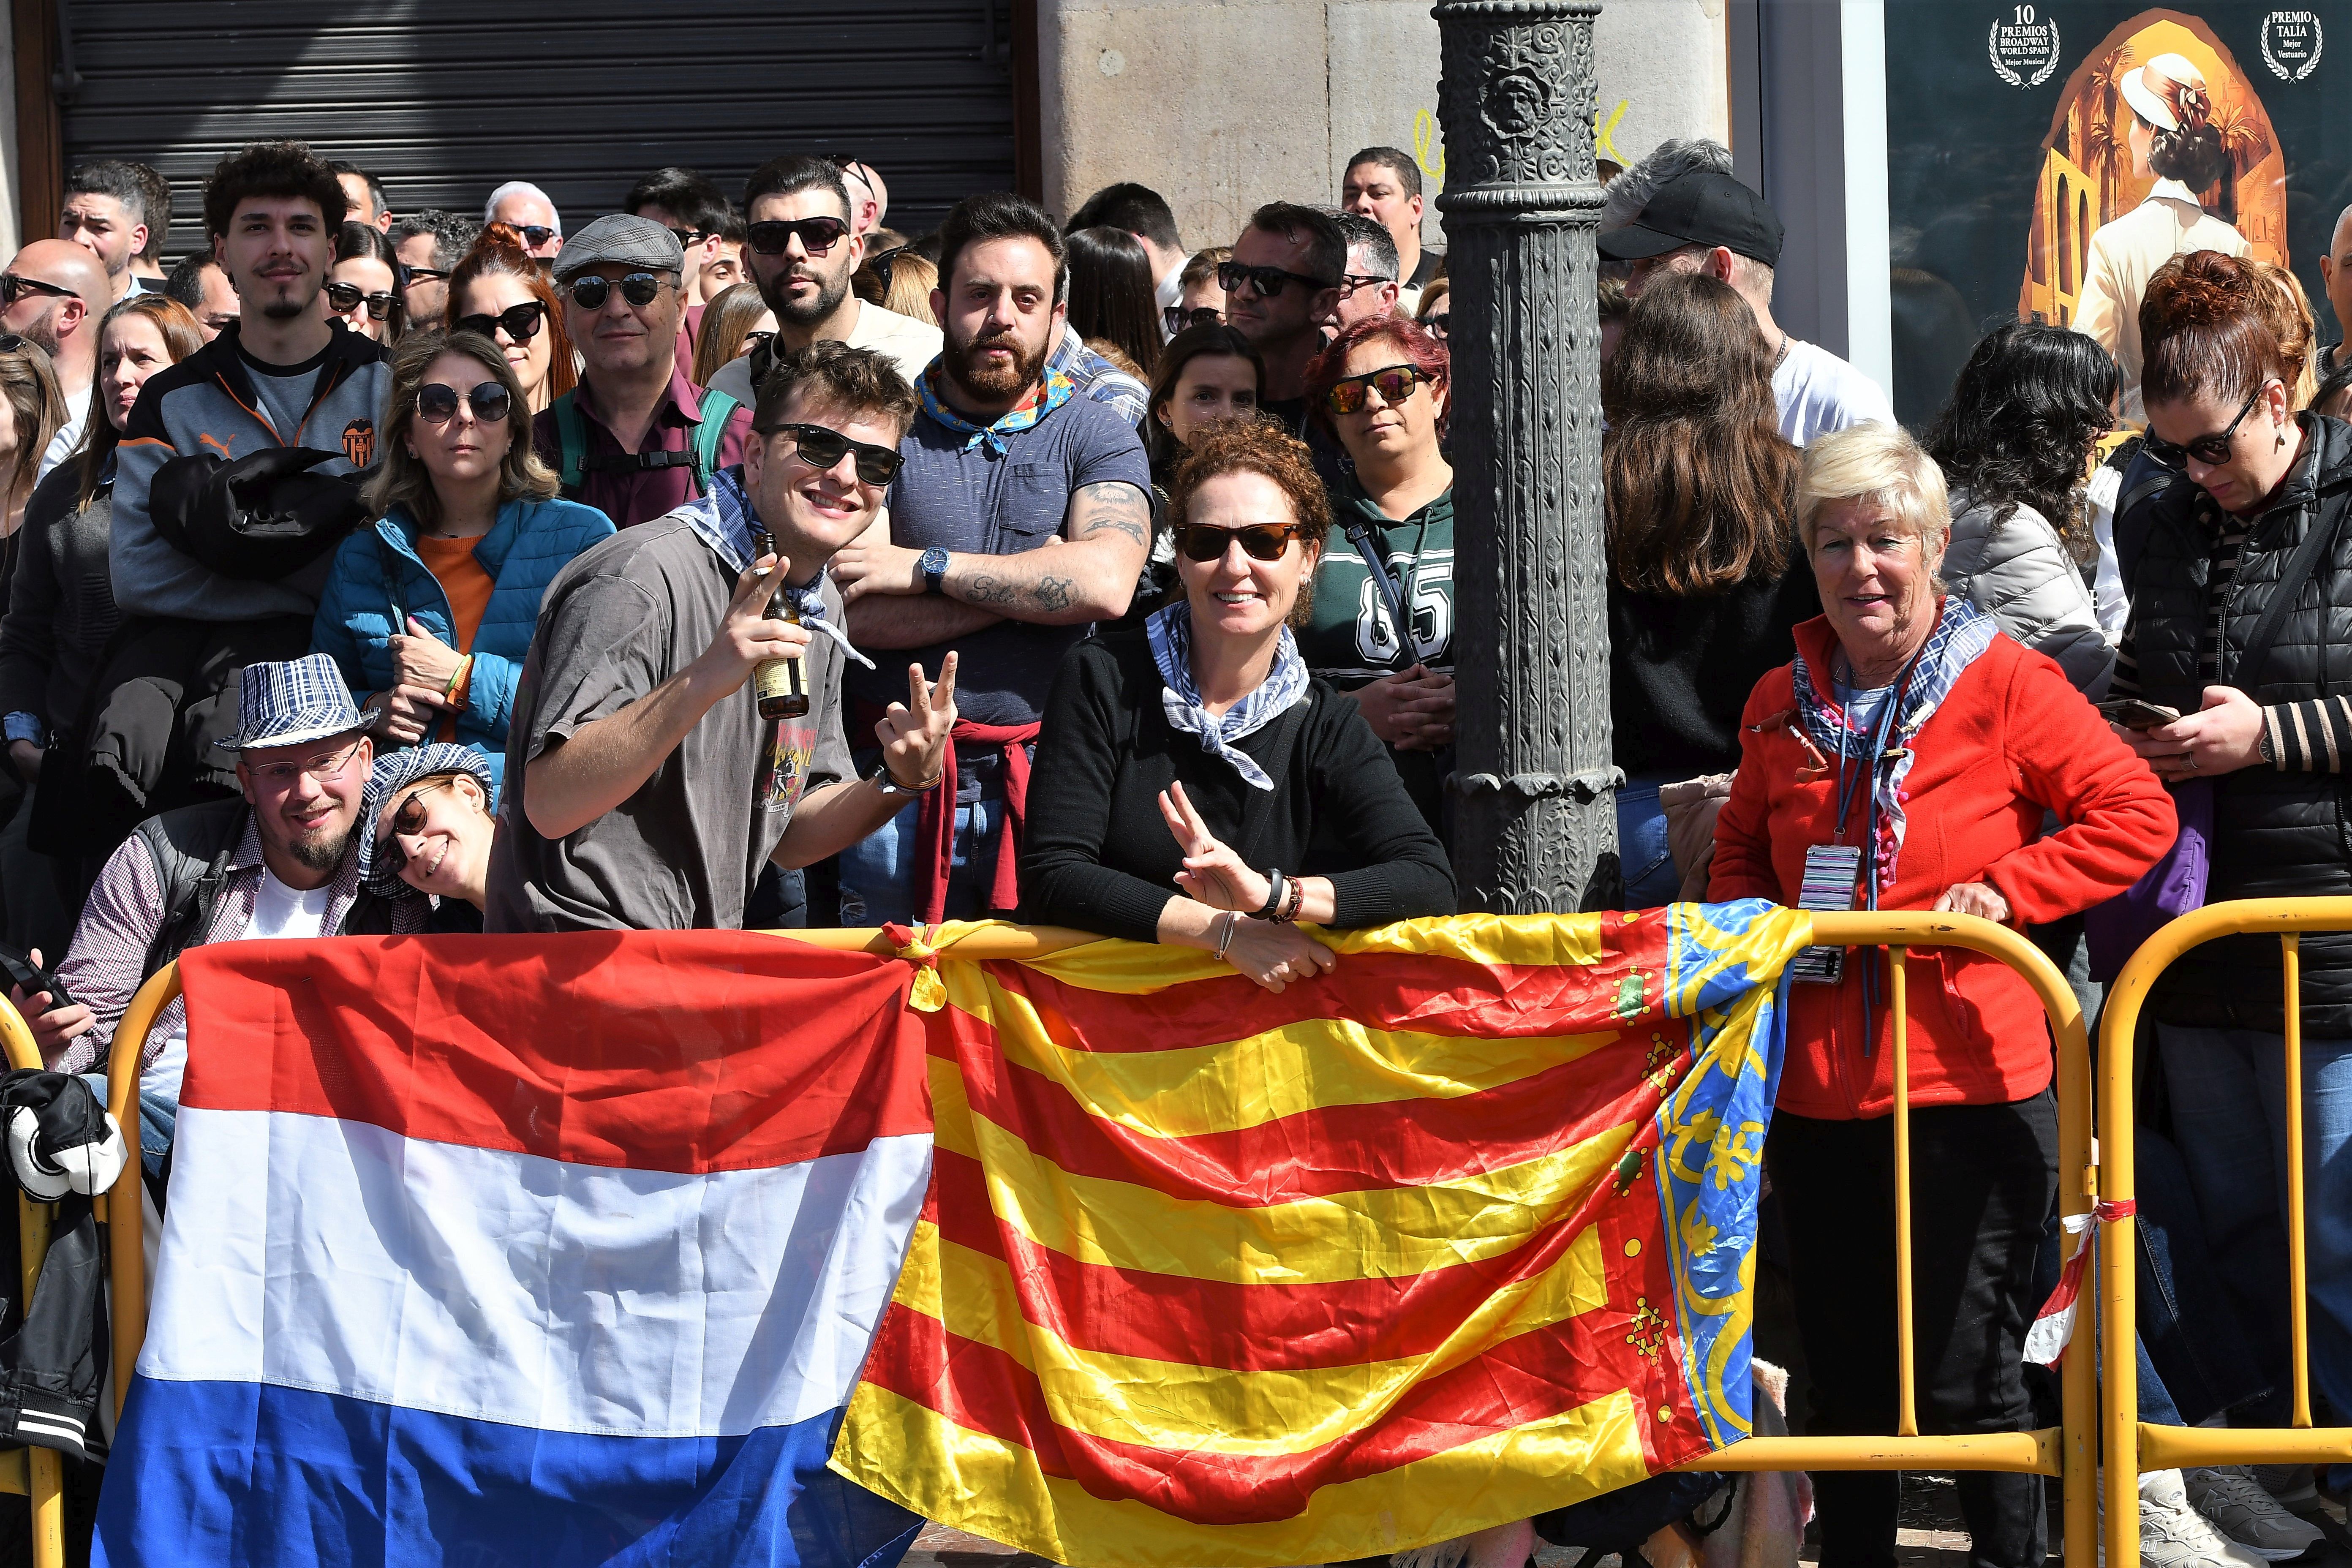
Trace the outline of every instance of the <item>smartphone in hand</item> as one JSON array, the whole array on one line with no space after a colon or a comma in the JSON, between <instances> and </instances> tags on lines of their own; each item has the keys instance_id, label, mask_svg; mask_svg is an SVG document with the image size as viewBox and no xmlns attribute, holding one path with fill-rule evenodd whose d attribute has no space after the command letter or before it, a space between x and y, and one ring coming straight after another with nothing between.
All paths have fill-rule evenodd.
<instances>
[{"instance_id":1,"label":"smartphone in hand","mask_svg":"<svg viewBox=\"0 0 2352 1568\"><path fill-rule=\"evenodd\" d=\"M2131 698L2103 701L2097 705L2098 713L2111 721L2135 731L2144 731L2179 721L2183 715L2174 708Z\"/></svg>"}]
</instances>

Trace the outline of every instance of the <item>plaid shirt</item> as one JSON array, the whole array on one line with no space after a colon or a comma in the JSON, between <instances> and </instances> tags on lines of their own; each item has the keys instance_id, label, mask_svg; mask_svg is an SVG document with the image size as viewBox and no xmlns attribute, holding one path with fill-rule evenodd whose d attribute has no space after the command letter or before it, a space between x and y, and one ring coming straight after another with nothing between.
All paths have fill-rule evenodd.
<instances>
[{"instance_id":1,"label":"plaid shirt","mask_svg":"<svg viewBox=\"0 0 2352 1568\"><path fill-rule=\"evenodd\" d=\"M117 1025L142 984L145 958L165 918L163 876L142 837L133 835L110 856L85 905L67 958L56 972L79 1002L89 1005L96 1016L94 1027L70 1041L48 1064L53 1070L78 1073L100 1069ZM207 930L188 945L241 940L252 921L264 868L258 826L249 812ZM359 893L359 857L347 849L333 882L323 930L335 932L348 916ZM144 1042L141 1068L150 1066L168 1038L184 1028L184 1002L176 998L158 1016ZM425 931L430 904L422 895L409 895L394 901L391 928L403 934Z\"/></svg>"}]
</instances>

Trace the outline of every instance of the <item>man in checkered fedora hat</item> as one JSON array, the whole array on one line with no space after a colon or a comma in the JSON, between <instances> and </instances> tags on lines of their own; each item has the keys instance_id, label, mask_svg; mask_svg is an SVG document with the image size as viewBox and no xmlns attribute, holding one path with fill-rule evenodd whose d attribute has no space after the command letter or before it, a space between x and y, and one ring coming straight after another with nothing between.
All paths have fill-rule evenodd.
<instances>
[{"instance_id":1,"label":"man in checkered fedora hat","mask_svg":"<svg viewBox=\"0 0 2352 1568\"><path fill-rule=\"evenodd\" d=\"M49 993L14 996L53 1069L79 1072L99 1066L127 1005L143 980L190 946L230 941L421 931L430 912L426 898L404 888L388 893L365 887L358 821L373 757L367 725L331 657L318 653L288 662L249 664L241 672L239 728L216 744L234 753L241 797L180 808L146 820L110 858L89 899L58 977L75 1001L53 1007ZM160 1161L176 1110L187 1048L184 1005L175 1000L152 1028L142 1058L142 1142L151 1163Z\"/></svg>"}]
</instances>

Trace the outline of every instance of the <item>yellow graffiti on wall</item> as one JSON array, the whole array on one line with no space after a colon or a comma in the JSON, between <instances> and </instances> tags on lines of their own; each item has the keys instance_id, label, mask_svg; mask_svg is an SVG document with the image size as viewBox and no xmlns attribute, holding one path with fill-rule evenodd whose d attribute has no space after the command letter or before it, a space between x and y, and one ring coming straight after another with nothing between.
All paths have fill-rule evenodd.
<instances>
[{"instance_id":1,"label":"yellow graffiti on wall","mask_svg":"<svg viewBox=\"0 0 2352 1568\"><path fill-rule=\"evenodd\" d=\"M1594 119L1595 151L1597 156L1610 159L1623 166L1629 166L1633 162L1617 150L1613 142L1612 134L1629 109L1630 100L1620 99L1612 110L1607 110L1605 122L1601 111L1596 108Z\"/></svg>"}]
</instances>

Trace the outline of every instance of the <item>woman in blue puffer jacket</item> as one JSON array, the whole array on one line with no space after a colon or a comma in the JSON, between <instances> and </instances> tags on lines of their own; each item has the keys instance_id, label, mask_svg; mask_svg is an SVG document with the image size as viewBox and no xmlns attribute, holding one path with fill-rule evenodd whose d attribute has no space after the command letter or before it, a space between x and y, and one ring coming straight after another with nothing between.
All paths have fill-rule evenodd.
<instances>
[{"instance_id":1,"label":"woman in blue puffer jacket","mask_svg":"<svg viewBox=\"0 0 2352 1568\"><path fill-rule=\"evenodd\" d=\"M485 753L499 784L517 678L548 585L570 560L614 530L603 511L557 498L557 477L530 449L531 417L519 382L499 348L478 333L420 331L402 338L394 353L392 386L377 436L382 461L366 494L379 520L340 544L314 624L313 649L332 656L362 707L373 714L380 747L438 740L466 743Z\"/></svg>"}]
</instances>

